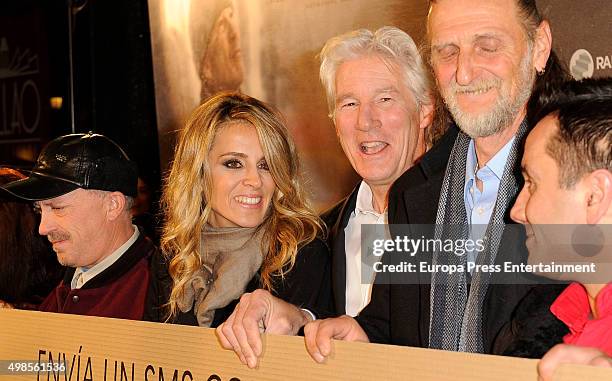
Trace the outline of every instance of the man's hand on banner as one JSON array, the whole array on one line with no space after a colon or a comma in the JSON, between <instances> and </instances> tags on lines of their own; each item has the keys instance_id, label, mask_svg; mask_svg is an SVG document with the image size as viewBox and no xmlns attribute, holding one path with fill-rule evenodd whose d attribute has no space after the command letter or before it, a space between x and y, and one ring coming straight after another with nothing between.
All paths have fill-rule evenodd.
<instances>
[{"instance_id":1,"label":"man's hand on banner","mask_svg":"<svg viewBox=\"0 0 612 381\"><path fill-rule=\"evenodd\" d=\"M340 317L313 321L307 324L304 329L306 346L309 353L314 360L320 363L324 361L331 353L331 340L333 339L346 341L369 342L368 336L355 319L347 315Z\"/></svg>"}]
</instances>

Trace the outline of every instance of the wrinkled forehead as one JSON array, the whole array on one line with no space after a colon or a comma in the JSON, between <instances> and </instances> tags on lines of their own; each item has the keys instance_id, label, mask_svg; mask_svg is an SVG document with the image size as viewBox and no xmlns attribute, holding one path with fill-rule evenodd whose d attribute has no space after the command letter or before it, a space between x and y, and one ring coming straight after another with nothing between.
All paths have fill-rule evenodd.
<instances>
[{"instance_id":1,"label":"wrinkled forehead","mask_svg":"<svg viewBox=\"0 0 612 381\"><path fill-rule=\"evenodd\" d=\"M408 92L411 96L411 89L407 86L405 75L402 71L402 67L396 58L386 57L380 54L372 53L342 62L339 66L336 75L334 86L337 101L348 96L355 96L359 89L372 93L399 92L403 93Z\"/></svg>"},{"instance_id":2,"label":"wrinkled forehead","mask_svg":"<svg viewBox=\"0 0 612 381\"><path fill-rule=\"evenodd\" d=\"M516 0L438 0L430 2L429 14L427 20L427 34L428 42L432 44L432 39L442 36L448 39L449 35L461 33L478 33L478 31L486 30L503 32L504 31L510 31L515 32L523 29L518 16L518 11Z\"/></svg>"}]
</instances>

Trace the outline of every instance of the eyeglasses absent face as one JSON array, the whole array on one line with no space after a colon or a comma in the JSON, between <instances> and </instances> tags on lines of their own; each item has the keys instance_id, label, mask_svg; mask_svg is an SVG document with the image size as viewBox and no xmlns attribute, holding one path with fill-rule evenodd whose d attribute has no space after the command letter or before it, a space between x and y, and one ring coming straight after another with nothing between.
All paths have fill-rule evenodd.
<instances>
[{"instance_id":1,"label":"eyeglasses absent face","mask_svg":"<svg viewBox=\"0 0 612 381\"><path fill-rule=\"evenodd\" d=\"M245 122L233 122L221 127L213 143L209 156L212 184L212 194L209 198L212 211L208 222L215 227L255 227L261 224L266 217L276 186L268 167L255 127Z\"/></svg>"}]
</instances>

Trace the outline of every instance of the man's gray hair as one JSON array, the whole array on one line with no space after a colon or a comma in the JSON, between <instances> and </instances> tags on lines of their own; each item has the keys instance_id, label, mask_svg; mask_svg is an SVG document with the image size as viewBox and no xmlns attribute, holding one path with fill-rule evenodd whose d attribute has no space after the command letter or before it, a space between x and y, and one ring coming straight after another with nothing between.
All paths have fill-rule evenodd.
<instances>
[{"instance_id":1,"label":"man's gray hair","mask_svg":"<svg viewBox=\"0 0 612 381\"><path fill-rule=\"evenodd\" d=\"M344 62L373 55L379 57L389 64L397 65L403 77L404 83L414 96L418 110L422 104L433 104L431 76L422 59L416 44L408 34L396 27L384 26L374 32L367 29L360 29L331 38L326 42L319 55L321 63L320 68L320 79L326 91L328 106L331 118L334 119L335 109L335 81L338 68Z\"/></svg>"},{"instance_id":2,"label":"man's gray hair","mask_svg":"<svg viewBox=\"0 0 612 381\"><path fill-rule=\"evenodd\" d=\"M123 195L125 199L124 212L131 213L131 209L134 203L134 198L130 196ZM87 189L87 191L91 194L96 196L100 198L104 198L108 194L113 192L98 190Z\"/></svg>"}]
</instances>

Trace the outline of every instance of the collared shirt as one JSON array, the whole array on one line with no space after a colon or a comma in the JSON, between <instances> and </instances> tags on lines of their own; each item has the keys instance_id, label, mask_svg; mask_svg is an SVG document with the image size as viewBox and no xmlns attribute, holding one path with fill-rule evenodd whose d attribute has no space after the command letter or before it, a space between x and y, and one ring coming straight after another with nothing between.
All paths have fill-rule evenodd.
<instances>
[{"instance_id":1,"label":"collared shirt","mask_svg":"<svg viewBox=\"0 0 612 381\"><path fill-rule=\"evenodd\" d=\"M474 240L481 239L484 235L487 226L490 220L495 204L501 180L510 151L515 138L514 136L510 141L487 162L485 166L477 170L478 166L474 140L470 140L466 161L466 178L464 192L464 198L466 213L470 227L470 238ZM477 253L473 251L468 253L468 262L475 262ZM476 183L476 177L482 181L482 191L479 190Z\"/></svg>"},{"instance_id":2,"label":"collared shirt","mask_svg":"<svg viewBox=\"0 0 612 381\"><path fill-rule=\"evenodd\" d=\"M134 229L133 235L122 245L107 257L95 265L89 268L81 267L77 267L73 276L71 283L71 289L80 289L85 283L104 271L114 263L129 249L139 236L139 229L134 225L132 225Z\"/></svg>"},{"instance_id":3,"label":"collared shirt","mask_svg":"<svg viewBox=\"0 0 612 381\"><path fill-rule=\"evenodd\" d=\"M387 224L387 209L382 213L378 213L373 206L373 196L371 188L363 181L362 181L357 194L356 205L355 209L351 214L345 230L346 275L345 307L347 315L355 316L369 303L371 296L371 291L373 280L373 272L369 282L362 282L361 235L361 224Z\"/></svg>"},{"instance_id":4,"label":"collared shirt","mask_svg":"<svg viewBox=\"0 0 612 381\"><path fill-rule=\"evenodd\" d=\"M605 286L598 294L595 301L598 314L598 318L593 318L592 316L588 293L582 284L578 283L572 283L560 294L550 308L551 312L568 326L570 333L564 337L564 343L582 346L595 347L605 352L608 356L612 356L612 283Z\"/></svg>"}]
</instances>

